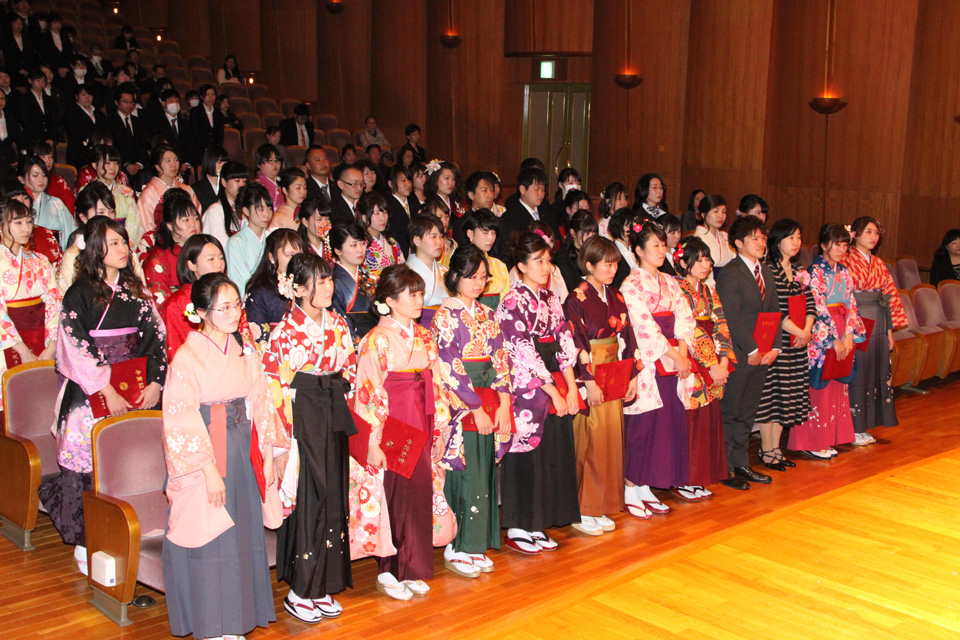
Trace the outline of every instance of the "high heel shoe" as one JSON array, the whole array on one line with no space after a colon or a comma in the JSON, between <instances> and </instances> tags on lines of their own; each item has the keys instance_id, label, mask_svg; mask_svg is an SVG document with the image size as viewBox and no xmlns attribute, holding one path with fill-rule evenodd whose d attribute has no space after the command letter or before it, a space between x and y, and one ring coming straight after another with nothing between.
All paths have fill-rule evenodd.
<instances>
[{"instance_id":1,"label":"high heel shoe","mask_svg":"<svg viewBox=\"0 0 960 640\"><path fill-rule=\"evenodd\" d=\"M779 462L783 465L788 468L796 468L796 463L786 458L782 452L778 447L774 451L777 458Z\"/></svg>"},{"instance_id":2,"label":"high heel shoe","mask_svg":"<svg viewBox=\"0 0 960 640\"><path fill-rule=\"evenodd\" d=\"M760 460L768 469L779 471L786 471L786 465L776 456L775 449L767 451L760 450Z\"/></svg>"}]
</instances>

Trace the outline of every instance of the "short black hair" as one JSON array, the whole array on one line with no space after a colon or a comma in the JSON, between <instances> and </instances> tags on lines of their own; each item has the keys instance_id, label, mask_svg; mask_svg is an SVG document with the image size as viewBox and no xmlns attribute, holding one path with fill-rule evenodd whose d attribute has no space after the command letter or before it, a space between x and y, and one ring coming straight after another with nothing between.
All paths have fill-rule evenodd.
<instances>
[{"instance_id":1,"label":"short black hair","mask_svg":"<svg viewBox=\"0 0 960 640\"><path fill-rule=\"evenodd\" d=\"M547 185L547 178L545 173L542 169L536 168L523 168L518 175L517 182L518 190L521 186L526 189L535 184Z\"/></svg>"},{"instance_id":2,"label":"short black hair","mask_svg":"<svg viewBox=\"0 0 960 640\"><path fill-rule=\"evenodd\" d=\"M413 238L421 238L431 231L435 227L439 233L443 234L443 224L436 216L420 214L413 217L408 225L409 243L412 248L414 245Z\"/></svg>"},{"instance_id":3,"label":"short black hair","mask_svg":"<svg viewBox=\"0 0 960 640\"><path fill-rule=\"evenodd\" d=\"M414 123L410 123L405 127L404 132L405 136L409 136L417 132L421 131L420 126Z\"/></svg>"},{"instance_id":4,"label":"short black hair","mask_svg":"<svg viewBox=\"0 0 960 640\"><path fill-rule=\"evenodd\" d=\"M309 105L301 102L294 107L293 112L294 116L305 116L309 117L311 114Z\"/></svg>"},{"instance_id":5,"label":"short black hair","mask_svg":"<svg viewBox=\"0 0 960 640\"><path fill-rule=\"evenodd\" d=\"M488 208L483 208L478 210L472 211L463 218L462 228L464 232L477 230L478 229L485 231L495 231L499 233L499 224L498 219Z\"/></svg>"},{"instance_id":6,"label":"short black hair","mask_svg":"<svg viewBox=\"0 0 960 640\"><path fill-rule=\"evenodd\" d=\"M767 245L767 260L779 262L783 257L779 247L780 242L792 235L797 231L803 231L800 223L790 219L782 219L774 223L770 229L768 234Z\"/></svg>"},{"instance_id":7,"label":"short black hair","mask_svg":"<svg viewBox=\"0 0 960 640\"><path fill-rule=\"evenodd\" d=\"M451 295L457 295L458 287L460 280L474 276L482 263L487 269L489 275L489 265L483 252L474 245L465 245L456 249L450 259L450 267L444 275L444 284Z\"/></svg>"},{"instance_id":8,"label":"short black hair","mask_svg":"<svg viewBox=\"0 0 960 640\"><path fill-rule=\"evenodd\" d=\"M758 230L765 235L768 235L766 227L762 220L754 216L743 216L737 218L734 222L729 231L728 241L730 246L736 249L736 240L744 242L746 238L750 236Z\"/></svg>"}]
</instances>

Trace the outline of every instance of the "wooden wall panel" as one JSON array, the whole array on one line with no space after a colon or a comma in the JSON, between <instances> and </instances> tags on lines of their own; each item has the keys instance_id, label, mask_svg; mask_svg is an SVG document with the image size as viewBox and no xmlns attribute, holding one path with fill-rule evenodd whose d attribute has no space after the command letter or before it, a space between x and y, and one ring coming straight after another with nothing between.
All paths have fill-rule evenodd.
<instances>
[{"instance_id":1,"label":"wooden wall panel","mask_svg":"<svg viewBox=\"0 0 960 640\"><path fill-rule=\"evenodd\" d=\"M763 137L770 58L774 0L695 0L691 3L683 144L682 187L674 200L675 204L686 207L686 195L695 188L724 195L732 214L742 194L761 191L764 145ZM750 37L732 37L734 34L750 34Z\"/></svg>"},{"instance_id":2,"label":"wooden wall panel","mask_svg":"<svg viewBox=\"0 0 960 640\"><path fill-rule=\"evenodd\" d=\"M262 70L258 80L270 86L273 96L278 99L295 98L307 101L318 100L318 66L317 37L318 3L311 0L260 0L260 15L261 45L263 49Z\"/></svg>"},{"instance_id":3,"label":"wooden wall panel","mask_svg":"<svg viewBox=\"0 0 960 640\"><path fill-rule=\"evenodd\" d=\"M577 55L590 55L593 48L593 32L594 0L566 0L561 3L548 0L506 0L504 28L505 37L504 52L508 55L554 54ZM459 9L459 3L454 3L454 16Z\"/></svg>"},{"instance_id":4,"label":"wooden wall panel","mask_svg":"<svg viewBox=\"0 0 960 640\"><path fill-rule=\"evenodd\" d=\"M667 201L674 210L686 205L686 195L680 193L684 109L687 69L687 47L690 18L690 2L685 0L595 0L595 16L603 16L594 20L594 54L592 58L592 85L590 163L591 192L598 193L608 184L615 181L624 182L631 194L639 175L649 171L659 173L667 183ZM628 63L645 78L640 86L630 90L621 89L614 82L614 76L625 69L625 32L626 2L630 2L631 21L626 30L630 34L632 59Z\"/></svg>"},{"instance_id":5,"label":"wooden wall panel","mask_svg":"<svg viewBox=\"0 0 960 640\"><path fill-rule=\"evenodd\" d=\"M322 3L318 3L316 38L317 42L317 71L318 93L313 113L328 112L338 116L341 126L351 130L360 128L370 109L371 95L371 0L351 0L341 14L333 15L326 11Z\"/></svg>"},{"instance_id":6,"label":"wooden wall panel","mask_svg":"<svg viewBox=\"0 0 960 640\"><path fill-rule=\"evenodd\" d=\"M209 0L210 48L211 61L215 71L221 67L225 56L229 54L236 55L242 72L257 71L262 70L260 15L261 15L260 0Z\"/></svg>"},{"instance_id":7,"label":"wooden wall panel","mask_svg":"<svg viewBox=\"0 0 960 640\"><path fill-rule=\"evenodd\" d=\"M388 0L374 0L372 15L371 68L371 113L378 117L378 125L396 149L405 143L404 128L409 123L418 123L423 128L426 124L427 80L425 72L427 65L427 0L407 0L403 2Z\"/></svg>"},{"instance_id":8,"label":"wooden wall panel","mask_svg":"<svg viewBox=\"0 0 960 640\"><path fill-rule=\"evenodd\" d=\"M169 0L169 22L167 30L167 37L179 43L181 54L186 61L186 56L192 55L209 56L210 52L210 18L208 6L204 3L200 3L193 0Z\"/></svg>"}]
</instances>

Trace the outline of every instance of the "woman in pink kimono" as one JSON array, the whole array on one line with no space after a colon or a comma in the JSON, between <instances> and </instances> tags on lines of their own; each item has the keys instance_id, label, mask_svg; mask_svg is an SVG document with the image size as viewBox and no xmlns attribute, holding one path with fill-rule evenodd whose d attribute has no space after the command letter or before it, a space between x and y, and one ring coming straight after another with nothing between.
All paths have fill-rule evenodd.
<instances>
[{"instance_id":1,"label":"woman in pink kimono","mask_svg":"<svg viewBox=\"0 0 960 640\"><path fill-rule=\"evenodd\" d=\"M263 508L264 495L269 505L279 507L279 501L268 498L277 491L273 465L274 447L289 448L289 442L271 400L268 380L259 356L252 344L242 344L237 331L243 307L236 286L222 273L207 273L194 283L190 298L201 321L201 332L191 332L172 363L163 400L165 450L168 475L166 491L170 504L168 524L163 549L163 570L171 632L175 637L191 634L196 638L234 638L276 620L264 531L264 524L279 525L280 513Z\"/></svg>"},{"instance_id":2,"label":"woman in pink kimono","mask_svg":"<svg viewBox=\"0 0 960 640\"><path fill-rule=\"evenodd\" d=\"M700 501L689 482L689 452L685 408L689 394L691 367L687 354L688 345L693 343L696 325L691 309L675 279L659 271L666 254L666 235L658 224L648 222L632 226L629 240L640 266L632 271L621 286L635 333L644 368L640 373L637 401L625 408L625 501L629 514L648 519L652 513L666 514L670 509L653 494L650 487L669 488L675 496L688 501ZM665 371L676 371L673 375L660 373L657 366L658 360Z\"/></svg>"},{"instance_id":3,"label":"woman in pink kimono","mask_svg":"<svg viewBox=\"0 0 960 640\"><path fill-rule=\"evenodd\" d=\"M443 478L434 475L433 460L439 459L438 450L446 444L449 427L449 410L441 389L438 349L428 329L413 322L422 314L424 281L405 264L385 268L376 287L373 304L380 321L362 340L358 363L355 411L372 426L367 464L384 469L384 492L396 555L379 558L378 590L393 598L407 601L414 595L426 595L430 587L423 581L433 577L433 547L443 522L453 517L442 495ZM409 479L389 469L383 440L384 424L390 417L428 435Z\"/></svg>"}]
</instances>

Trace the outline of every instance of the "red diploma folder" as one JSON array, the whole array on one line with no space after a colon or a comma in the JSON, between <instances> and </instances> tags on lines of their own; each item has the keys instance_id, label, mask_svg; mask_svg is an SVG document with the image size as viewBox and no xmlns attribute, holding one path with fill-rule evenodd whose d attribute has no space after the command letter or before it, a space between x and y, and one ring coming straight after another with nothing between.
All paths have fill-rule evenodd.
<instances>
[{"instance_id":1,"label":"red diploma folder","mask_svg":"<svg viewBox=\"0 0 960 640\"><path fill-rule=\"evenodd\" d=\"M136 409L142 408L135 405L137 401L147 384L147 357L140 357L111 365L111 372L110 383L119 394ZM110 416L105 397L98 392L88 397L94 418L100 420Z\"/></svg>"},{"instance_id":2,"label":"red diploma folder","mask_svg":"<svg viewBox=\"0 0 960 640\"><path fill-rule=\"evenodd\" d=\"M386 457L387 469L408 479L411 477L427 439L427 433L388 416L384 423L380 447ZM350 455L362 465L366 465L371 430L372 426L351 410L358 433L349 437L348 444Z\"/></svg>"},{"instance_id":3,"label":"red diploma folder","mask_svg":"<svg viewBox=\"0 0 960 640\"><path fill-rule=\"evenodd\" d=\"M708 386L715 384L714 380L710 374L710 367L701 366L700 371L705 384ZM728 360L727 370L728 374L733 372L735 370L735 366L732 361Z\"/></svg>"},{"instance_id":4,"label":"red diploma folder","mask_svg":"<svg viewBox=\"0 0 960 640\"><path fill-rule=\"evenodd\" d=\"M483 409L493 422L495 422L497 409L500 407L500 400L498 392L492 388L475 387L474 390L481 399ZM476 422L472 413L468 412L464 417L462 425L465 432L477 432L477 427ZM516 433L515 419L513 413L512 402L510 412L511 418L511 433Z\"/></svg>"},{"instance_id":5,"label":"red diploma folder","mask_svg":"<svg viewBox=\"0 0 960 640\"><path fill-rule=\"evenodd\" d=\"M798 328L803 329L806 323L806 296L802 294L788 297L788 314L789 318ZM791 336L791 346L796 346L796 336Z\"/></svg>"},{"instance_id":6,"label":"red diploma folder","mask_svg":"<svg viewBox=\"0 0 960 640\"><path fill-rule=\"evenodd\" d=\"M758 351L761 356L771 351L778 331L780 327L781 315L779 312L760 312L757 317L753 337L757 345Z\"/></svg>"},{"instance_id":7,"label":"red diploma folder","mask_svg":"<svg viewBox=\"0 0 960 640\"><path fill-rule=\"evenodd\" d=\"M553 372L552 375L554 379L554 383L558 391L562 397L566 398L567 394L567 384L561 372ZM579 411L584 411L586 408L586 404L582 397L578 392ZM557 414L555 409L552 405L549 413L552 415Z\"/></svg>"},{"instance_id":8,"label":"red diploma folder","mask_svg":"<svg viewBox=\"0 0 960 640\"><path fill-rule=\"evenodd\" d=\"M854 350L849 353L843 360L838 360L835 349L831 347L826 352L821 379L825 381L848 377L851 373L855 358Z\"/></svg>"},{"instance_id":9,"label":"red diploma folder","mask_svg":"<svg viewBox=\"0 0 960 640\"><path fill-rule=\"evenodd\" d=\"M662 355L655 363L657 372L660 376L677 375L677 370L672 359ZM692 373L701 372L701 368L695 359L688 353L687 358L690 364ZM679 341L675 339L668 339L668 343L675 348L679 347Z\"/></svg>"},{"instance_id":10,"label":"red diploma folder","mask_svg":"<svg viewBox=\"0 0 960 640\"><path fill-rule=\"evenodd\" d=\"M861 318L865 328L866 340L863 342L855 345L855 350L858 350L866 352L871 338L872 331L876 322L870 318L862 317Z\"/></svg>"},{"instance_id":11,"label":"red diploma folder","mask_svg":"<svg viewBox=\"0 0 960 640\"><path fill-rule=\"evenodd\" d=\"M604 401L619 400L625 398L632 376L635 360L633 358L594 366L594 381L602 391Z\"/></svg>"}]
</instances>

